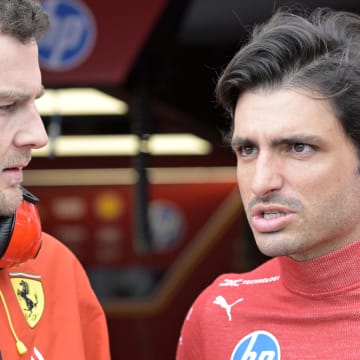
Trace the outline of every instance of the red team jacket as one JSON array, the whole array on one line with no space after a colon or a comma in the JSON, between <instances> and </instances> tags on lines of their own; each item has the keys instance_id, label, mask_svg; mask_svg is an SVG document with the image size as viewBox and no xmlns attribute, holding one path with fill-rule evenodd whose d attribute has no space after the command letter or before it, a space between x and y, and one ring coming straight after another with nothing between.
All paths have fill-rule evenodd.
<instances>
[{"instance_id":1,"label":"red team jacket","mask_svg":"<svg viewBox=\"0 0 360 360\"><path fill-rule=\"evenodd\" d=\"M177 353L177 360L304 360L308 359L325 360L331 359L352 360L360 360L360 242L356 242L334 252L310 261L296 262L287 257L274 258L253 271L242 274L228 274L221 276L200 295L191 308L184 322Z\"/></svg>"},{"instance_id":2,"label":"red team jacket","mask_svg":"<svg viewBox=\"0 0 360 360\"><path fill-rule=\"evenodd\" d=\"M110 359L106 321L103 310L93 292L83 268L73 254L61 243L47 234L43 234L42 246L38 256L35 260L31 260L22 265L0 271L0 287L2 298L0 305L0 360L66 360L106 360ZM26 354L20 355L16 346L17 339L27 347Z\"/></svg>"}]
</instances>

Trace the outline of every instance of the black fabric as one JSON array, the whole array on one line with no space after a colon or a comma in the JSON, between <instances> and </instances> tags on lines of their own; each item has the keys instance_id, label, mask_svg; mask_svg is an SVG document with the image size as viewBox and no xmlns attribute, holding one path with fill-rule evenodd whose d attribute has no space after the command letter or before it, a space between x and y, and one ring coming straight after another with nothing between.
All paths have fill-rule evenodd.
<instances>
[{"instance_id":1,"label":"black fabric","mask_svg":"<svg viewBox=\"0 0 360 360\"><path fill-rule=\"evenodd\" d=\"M33 204L37 204L39 201L39 199L29 191L23 187L21 185L21 189L23 194L23 198L24 200L29 202Z\"/></svg>"},{"instance_id":2,"label":"black fabric","mask_svg":"<svg viewBox=\"0 0 360 360\"><path fill-rule=\"evenodd\" d=\"M15 220L15 215L11 215L13 216L1 216L0 219L0 257L2 257L6 250L10 241L14 226Z\"/></svg>"}]
</instances>

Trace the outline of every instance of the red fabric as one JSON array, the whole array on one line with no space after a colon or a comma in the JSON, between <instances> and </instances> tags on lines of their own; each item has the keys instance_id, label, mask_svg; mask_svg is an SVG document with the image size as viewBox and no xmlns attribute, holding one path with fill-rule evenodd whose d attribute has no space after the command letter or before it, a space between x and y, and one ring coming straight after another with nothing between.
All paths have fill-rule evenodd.
<instances>
[{"instance_id":1,"label":"red fabric","mask_svg":"<svg viewBox=\"0 0 360 360\"><path fill-rule=\"evenodd\" d=\"M177 360L206 360L295 359L359 359L360 309L360 242L356 242L341 249L314 260L303 262L296 262L286 257L272 259L253 271L245 274L228 274L221 276L200 295L191 308L184 322L177 353Z\"/></svg>"},{"instance_id":2,"label":"red fabric","mask_svg":"<svg viewBox=\"0 0 360 360\"><path fill-rule=\"evenodd\" d=\"M37 258L17 267L0 271L0 288L7 303L17 337L27 346L27 354L20 356L17 352L14 338L11 332L6 316L4 304L0 302L0 349L3 360L25 359L54 360L74 359L79 360L110 360L107 329L105 316L91 287L85 272L76 258L65 246L49 235L43 234L42 248ZM38 323L32 329L25 318L19 302L19 295L10 283L13 277L18 277L26 279L36 278L41 282L44 296L44 311Z\"/></svg>"}]
</instances>

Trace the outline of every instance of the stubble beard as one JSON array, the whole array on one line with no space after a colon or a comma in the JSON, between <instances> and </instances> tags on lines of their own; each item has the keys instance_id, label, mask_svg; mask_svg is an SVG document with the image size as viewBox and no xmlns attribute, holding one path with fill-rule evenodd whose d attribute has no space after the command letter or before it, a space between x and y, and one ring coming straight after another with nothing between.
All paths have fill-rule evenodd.
<instances>
[{"instance_id":1,"label":"stubble beard","mask_svg":"<svg viewBox=\"0 0 360 360\"><path fill-rule=\"evenodd\" d=\"M0 189L0 216L8 216L14 214L20 205L23 198L22 192L21 185L20 181L10 180L11 182L6 184L4 189L1 180ZM22 150L17 153L7 157L3 161L3 167L11 167L17 164L22 163L26 164L30 162L31 156L31 152L28 150Z\"/></svg>"},{"instance_id":2,"label":"stubble beard","mask_svg":"<svg viewBox=\"0 0 360 360\"><path fill-rule=\"evenodd\" d=\"M9 189L5 189L7 190L0 191L0 216L9 216L16 212L23 198L22 193L22 191L19 185L20 184L15 184Z\"/></svg>"}]
</instances>

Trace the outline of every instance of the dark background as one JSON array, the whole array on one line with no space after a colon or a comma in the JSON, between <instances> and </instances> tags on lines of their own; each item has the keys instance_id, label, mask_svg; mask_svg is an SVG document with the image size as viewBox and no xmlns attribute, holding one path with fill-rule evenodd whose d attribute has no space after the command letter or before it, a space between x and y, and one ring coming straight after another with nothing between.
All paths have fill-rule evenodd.
<instances>
[{"instance_id":1,"label":"dark background","mask_svg":"<svg viewBox=\"0 0 360 360\"><path fill-rule=\"evenodd\" d=\"M360 12L360 4L358 0L310 0L304 1L269 0L168 0L165 4L138 53L133 59L124 77L119 83L107 84L91 84L130 103L130 113L121 119L109 117L105 119L94 116L81 119L69 117L63 119L63 134L86 134L127 133L141 131L149 133L176 132L192 132L211 141L214 146L213 158L205 161L218 163L233 164L233 159L229 151L223 147L219 130L227 129L227 122L221 109L216 106L213 93L218 76L239 47L247 38L254 23L261 22L268 18L278 7L301 7L309 9L319 6L331 7L335 9ZM132 6L130 1L117 1L117 8L111 10L115 14L122 11L123 7ZM116 31L121 32L121 23ZM137 118L142 117L140 126ZM131 43L131 33L127 38ZM140 7L136 12L141 13Z\"/></svg>"},{"instance_id":2,"label":"dark background","mask_svg":"<svg viewBox=\"0 0 360 360\"><path fill-rule=\"evenodd\" d=\"M83 134L138 134L190 132L210 141L214 149L208 156L109 157L59 158L34 158L30 169L47 171L40 180L44 183L51 169L93 169L98 172L100 168L126 169L134 167L144 177L147 167L167 168L172 167L183 167L188 175L198 167L235 166L235 158L228 147L223 144L221 133L229 124L222 110L217 107L214 100L214 89L218 76L237 50L247 39L253 25L266 20L278 7L312 8L320 6L360 13L360 0L311 0L305 1L263 0L167 0L158 17L120 80L109 83L92 83L88 84L128 102L130 107L129 113L120 117L113 116L63 117L61 130L64 135ZM139 283L143 275L157 275L149 293L140 298L129 296L115 296L113 300L102 302L108 318L113 360L174 360L177 341L184 316L198 293L221 272L248 270L266 259L255 248L243 213L239 204L237 218L233 215L226 230L213 241L211 246L200 251L195 237L187 246L183 246L169 254L167 266L154 270L154 264L159 261L159 256L150 252L145 256L136 258L137 273L129 272L122 263L113 269L111 276L124 278L130 289ZM124 196L125 191L122 186L100 186L92 188L88 186L42 186L41 182L32 184L34 192L42 198L42 204L51 208L53 198L82 196L88 205L99 191L110 190ZM162 192L157 187L147 188L146 176L139 183L127 185L126 191L131 209L126 209L127 225L144 226L144 216L151 192ZM165 184L169 196L175 195L196 213L189 221L200 222L201 206L198 187L178 186L174 184ZM110 9L114 16L133 6L135 0L120 0ZM118 43L116 35L122 32L124 24L120 20L115 30L111 28L107 36L126 53L126 44ZM208 194L203 188L204 204L211 197L225 197L216 190L225 184L210 186ZM57 227L48 213L42 218L45 230ZM83 223L96 232L96 221L88 217ZM139 6L129 23L139 21L143 9ZM55 82L47 83L44 75L46 87L59 87L63 85ZM85 84L70 80L68 85L81 87ZM98 9L103 11L108 1L103 1ZM134 239L129 237L125 240L132 246ZM130 31L127 36L128 45L132 40ZM44 117L44 121L47 127L51 119ZM92 0L87 0L88 4L101 4ZM231 185L236 188L235 175ZM214 208L222 202L218 199ZM180 193L183 188L187 196ZM91 247L90 240L85 246Z\"/></svg>"}]
</instances>

